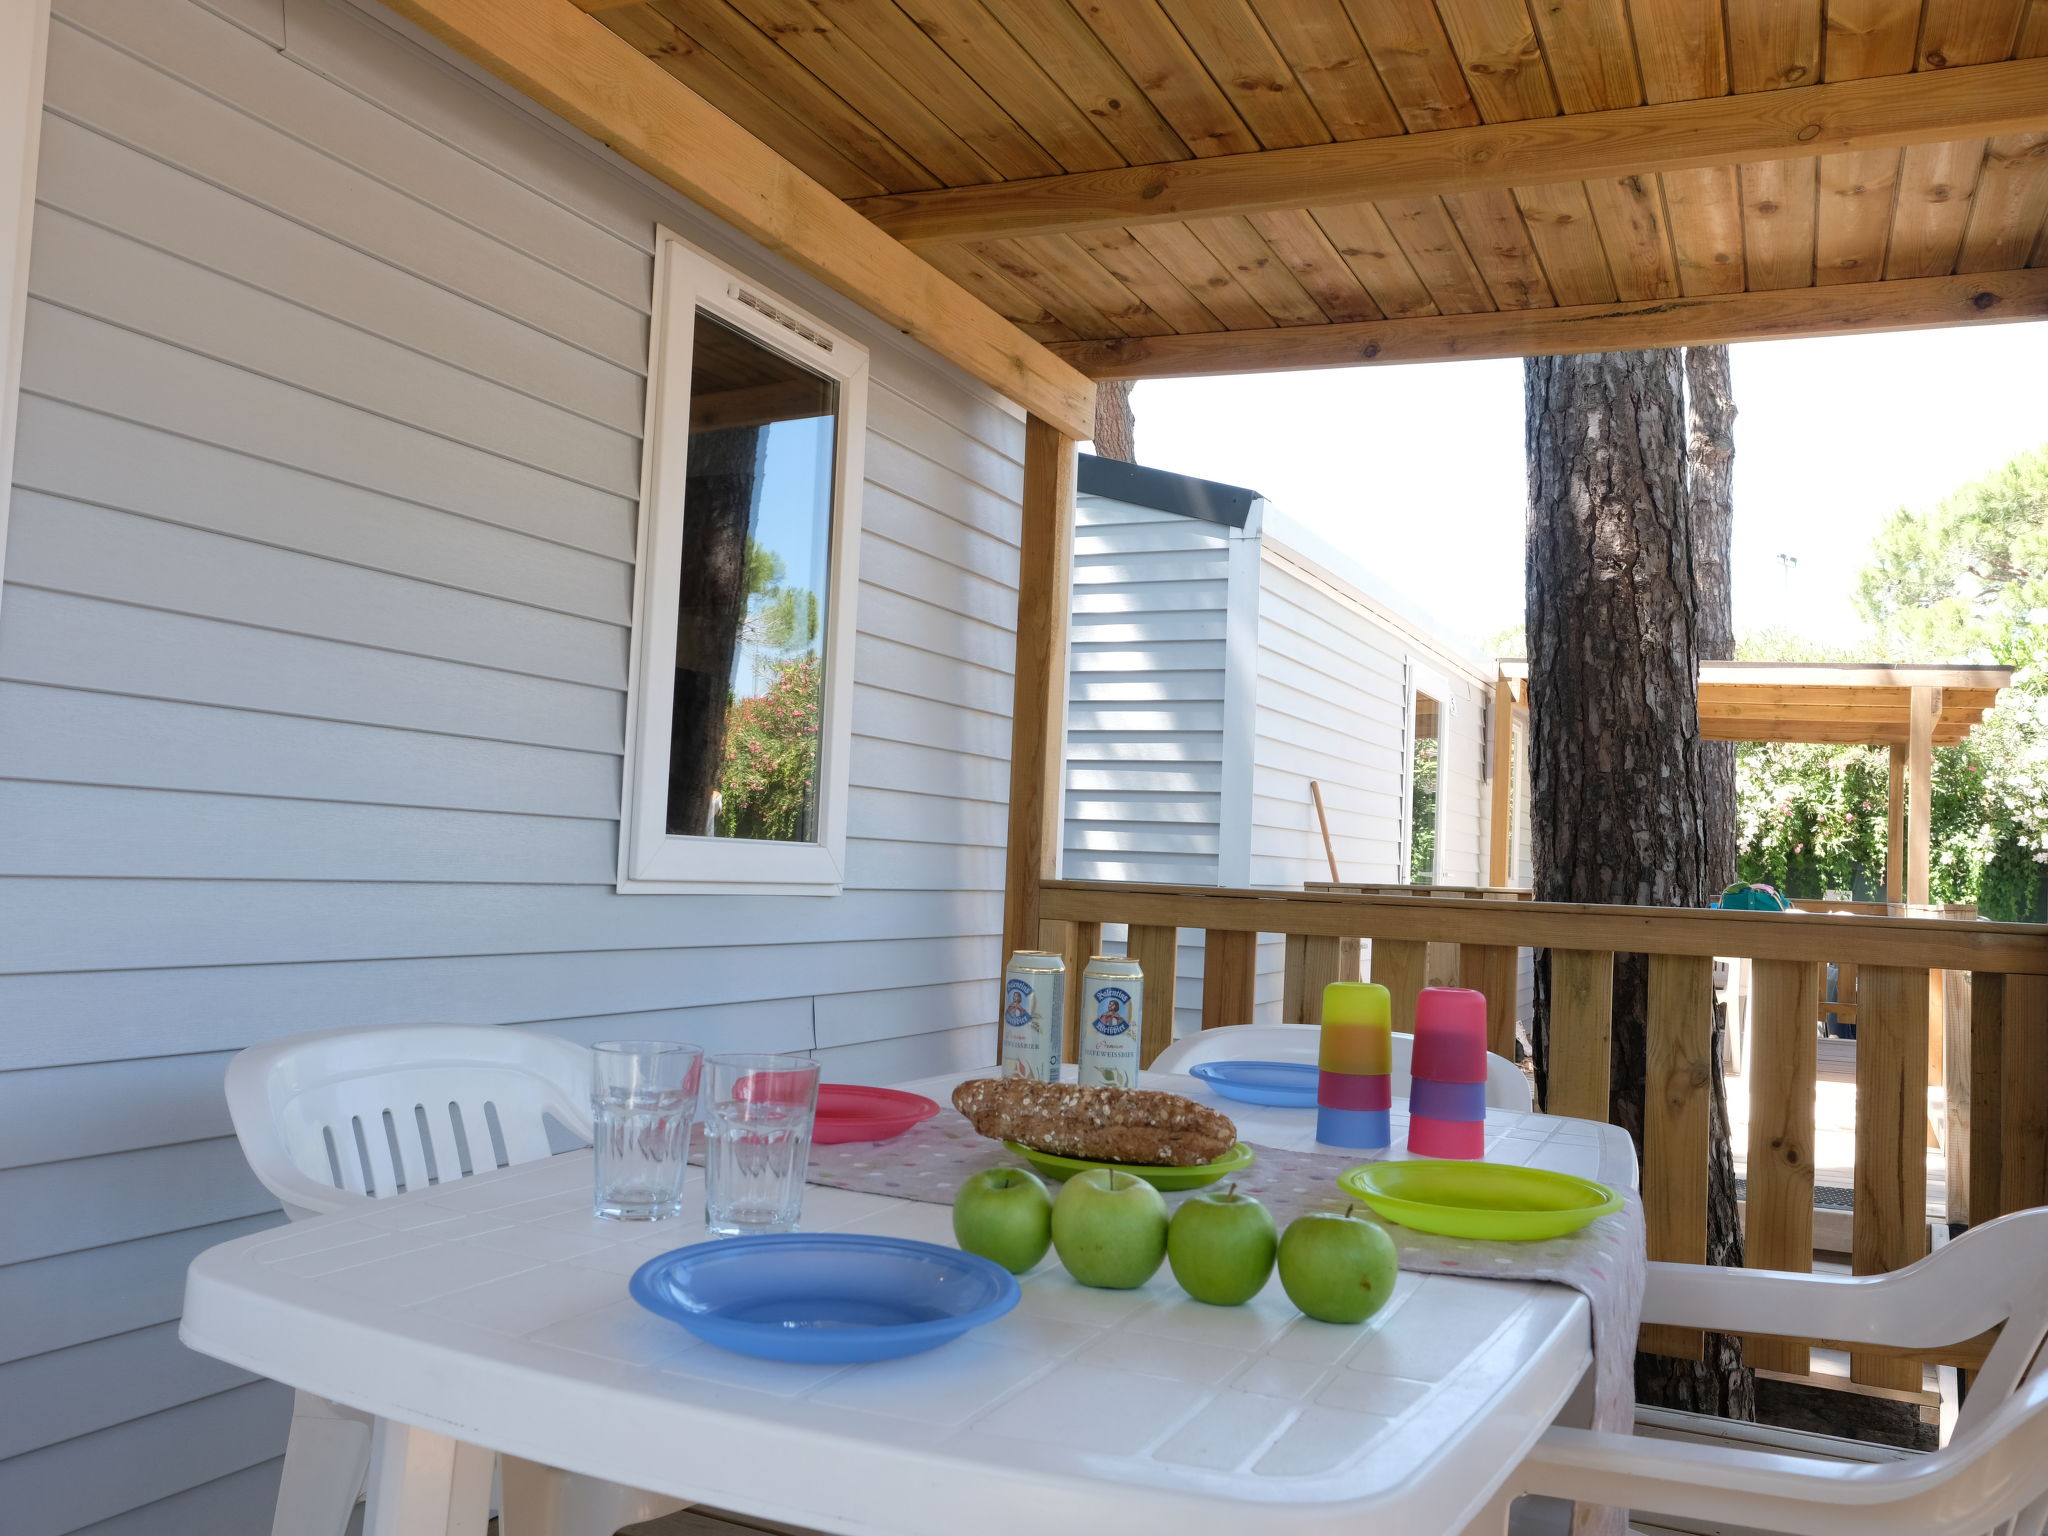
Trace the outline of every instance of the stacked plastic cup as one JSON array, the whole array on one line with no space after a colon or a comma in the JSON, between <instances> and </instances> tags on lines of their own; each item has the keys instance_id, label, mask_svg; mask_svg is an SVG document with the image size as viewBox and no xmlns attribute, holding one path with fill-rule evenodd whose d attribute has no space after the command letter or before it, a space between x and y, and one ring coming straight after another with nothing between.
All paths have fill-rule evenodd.
<instances>
[{"instance_id":1,"label":"stacked plastic cup","mask_svg":"<svg viewBox=\"0 0 2048 1536\"><path fill-rule=\"evenodd\" d=\"M1390 1145L1391 1071L1392 1060L1389 992L1384 987L1367 983L1333 983L1324 988L1319 1060L1317 1141L1326 1145L1365 1150L1385 1149Z\"/></svg>"},{"instance_id":2,"label":"stacked plastic cup","mask_svg":"<svg viewBox=\"0 0 2048 1536\"><path fill-rule=\"evenodd\" d=\"M1481 992L1460 988L1424 988L1418 993L1411 1067L1408 1150L1416 1156L1450 1159L1483 1158L1487 1048L1486 998Z\"/></svg>"}]
</instances>

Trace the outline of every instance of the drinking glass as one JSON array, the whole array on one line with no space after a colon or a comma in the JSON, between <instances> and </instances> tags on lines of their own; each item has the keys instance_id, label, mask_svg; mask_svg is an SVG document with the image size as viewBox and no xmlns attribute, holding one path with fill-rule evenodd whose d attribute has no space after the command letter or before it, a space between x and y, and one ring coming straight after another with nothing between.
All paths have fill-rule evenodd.
<instances>
[{"instance_id":1,"label":"drinking glass","mask_svg":"<svg viewBox=\"0 0 2048 1536\"><path fill-rule=\"evenodd\" d=\"M698 1104L703 1051L694 1044L649 1040L599 1042L593 1049L594 1211L600 1217L630 1221L661 1220L678 1214Z\"/></svg>"},{"instance_id":2,"label":"drinking glass","mask_svg":"<svg viewBox=\"0 0 2048 1536\"><path fill-rule=\"evenodd\" d=\"M705 1109L706 1145L706 1219L709 1230L719 1236L792 1231L800 1217L819 1078L817 1062L793 1055L729 1054L709 1056Z\"/></svg>"}]
</instances>

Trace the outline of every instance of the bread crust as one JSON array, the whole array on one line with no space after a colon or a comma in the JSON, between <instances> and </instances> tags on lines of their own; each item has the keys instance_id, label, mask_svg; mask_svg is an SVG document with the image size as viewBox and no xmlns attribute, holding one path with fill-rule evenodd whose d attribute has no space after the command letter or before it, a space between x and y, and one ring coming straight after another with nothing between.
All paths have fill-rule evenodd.
<instances>
[{"instance_id":1,"label":"bread crust","mask_svg":"<svg viewBox=\"0 0 2048 1536\"><path fill-rule=\"evenodd\" d=\"M1234 1122L1218 1111L1182 1096L1153 1090L1077 1086L1016 1079L973 1079L956 1087L952 1104L983 1136L1014 1142L1048 1154L1098 1161L1153 1166L1200 1166L1229 1152L1238 1139Z\"/></svg>"}]
</instances>

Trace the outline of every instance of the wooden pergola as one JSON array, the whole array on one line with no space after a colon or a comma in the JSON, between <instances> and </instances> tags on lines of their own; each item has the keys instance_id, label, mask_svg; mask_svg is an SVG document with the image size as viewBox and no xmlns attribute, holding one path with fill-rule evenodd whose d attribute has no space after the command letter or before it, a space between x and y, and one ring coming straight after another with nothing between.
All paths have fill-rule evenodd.
<instances>
[{"instance_id":1,"label":"wooden pergola","mask_svg":"<svg viewBox=\"0 0 2048 1536\"><path fill-rule=\"evenodd\" d=\"M1923 909L1929 901L1930 818L1918 810L1930 802L1933 747L1963 742L2012 680L2012 669L1994 666L1908 665L1709 661L1700 665L1698 683L1700 734L1706 740L1888 746L1890 761L1886 872L1887 901ZM1497 852L1493 884L1505 884L1504 845L1498 831L1506 825L1510 785L1503 753L1496 751L1492 790ZM1495 707L1529 707L1527 662L1503 662ZM1908 785L1915 814L1907 819Z\"/></svg>"},{"instance_id":2,"label":"wooden pergola","mask_svg":"<svg viewBox=\"0 0 2048 1536\"><path fill-rule=\"evenodd\" d=\"M2048 316L2048 0L1605 0L1541 7L1473 0L389 0L391 7L747 235L951 361L1027 411L1004 951L1038 945L1042 882L1054 875L1074 446L1092 433L1095 380L1596 351L2014 321Z\"/></svg>"}]
</instances>

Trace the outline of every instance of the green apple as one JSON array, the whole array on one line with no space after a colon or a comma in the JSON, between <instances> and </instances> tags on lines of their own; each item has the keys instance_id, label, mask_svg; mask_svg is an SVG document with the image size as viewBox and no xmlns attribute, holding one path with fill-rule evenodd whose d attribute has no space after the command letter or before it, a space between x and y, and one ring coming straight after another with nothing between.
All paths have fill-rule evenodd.
<instances>
[{"instance_id":1,"label":"green apple","mask_svg":"<svg viewBox=\"0 0 2048 1536\"><path fill-rule=\"evenodd\" d=\"M992 1260L1018 1275L1032 1269L1045 1255L1052 1241L1052 1199L1044 1182L1031 1172L1012 1168L991 1168L972 1175L957 1192L953 1208L953 1227L957 1242L963 1250Z\"/></svg>"},{"instance_id":2,"label":"green apple","mask_svg":"<svg viewBox=\"0 0 2048 1536\"><path fill-rule=\"evenodd\" d=\"M1220 1306L1240 1305L1261 1291L1274 1268L1277 1239L1275 1222L1269 1211L1257 1200L1237 1193L1234 1183L1220 1190L1210 1188L1192 1196L1174 1212L1169 1226L1167 1250L1172 1273L1182 1288L1199 1301Z\"/></svg>"},{"instance_id":3,"label":"green apple","mask_svg":"<svg viewBox=\"0 0 2048 1536\"><path fill-rule=\"evenodd\" d=\"M1095 1167L1068 1178L1052 1208L1051 1236L1060 1260L1078 1283L1101 1288L1132 1289L1142 1285L1159 1269L1167 1251L1169 1217L1162 1195L1142 1178L1114 1169Z\"/></svg>"},{"instance_id":4,"label":"green apple","mask_svg":"<svg viewBox=\"0 0 2048 1536\"><path fill-rule=\"evenodd\" d=\"M1282 1285L1291 1301L1307 1316L1330 1323L1357 1323L1373 1315L1392 1295L1398 1275L1398 1252L1386 1230L1347 1212L1310 1212L1291 1222L1278 1243L1278 1267Z\"/></svg>"}]
</instances>

